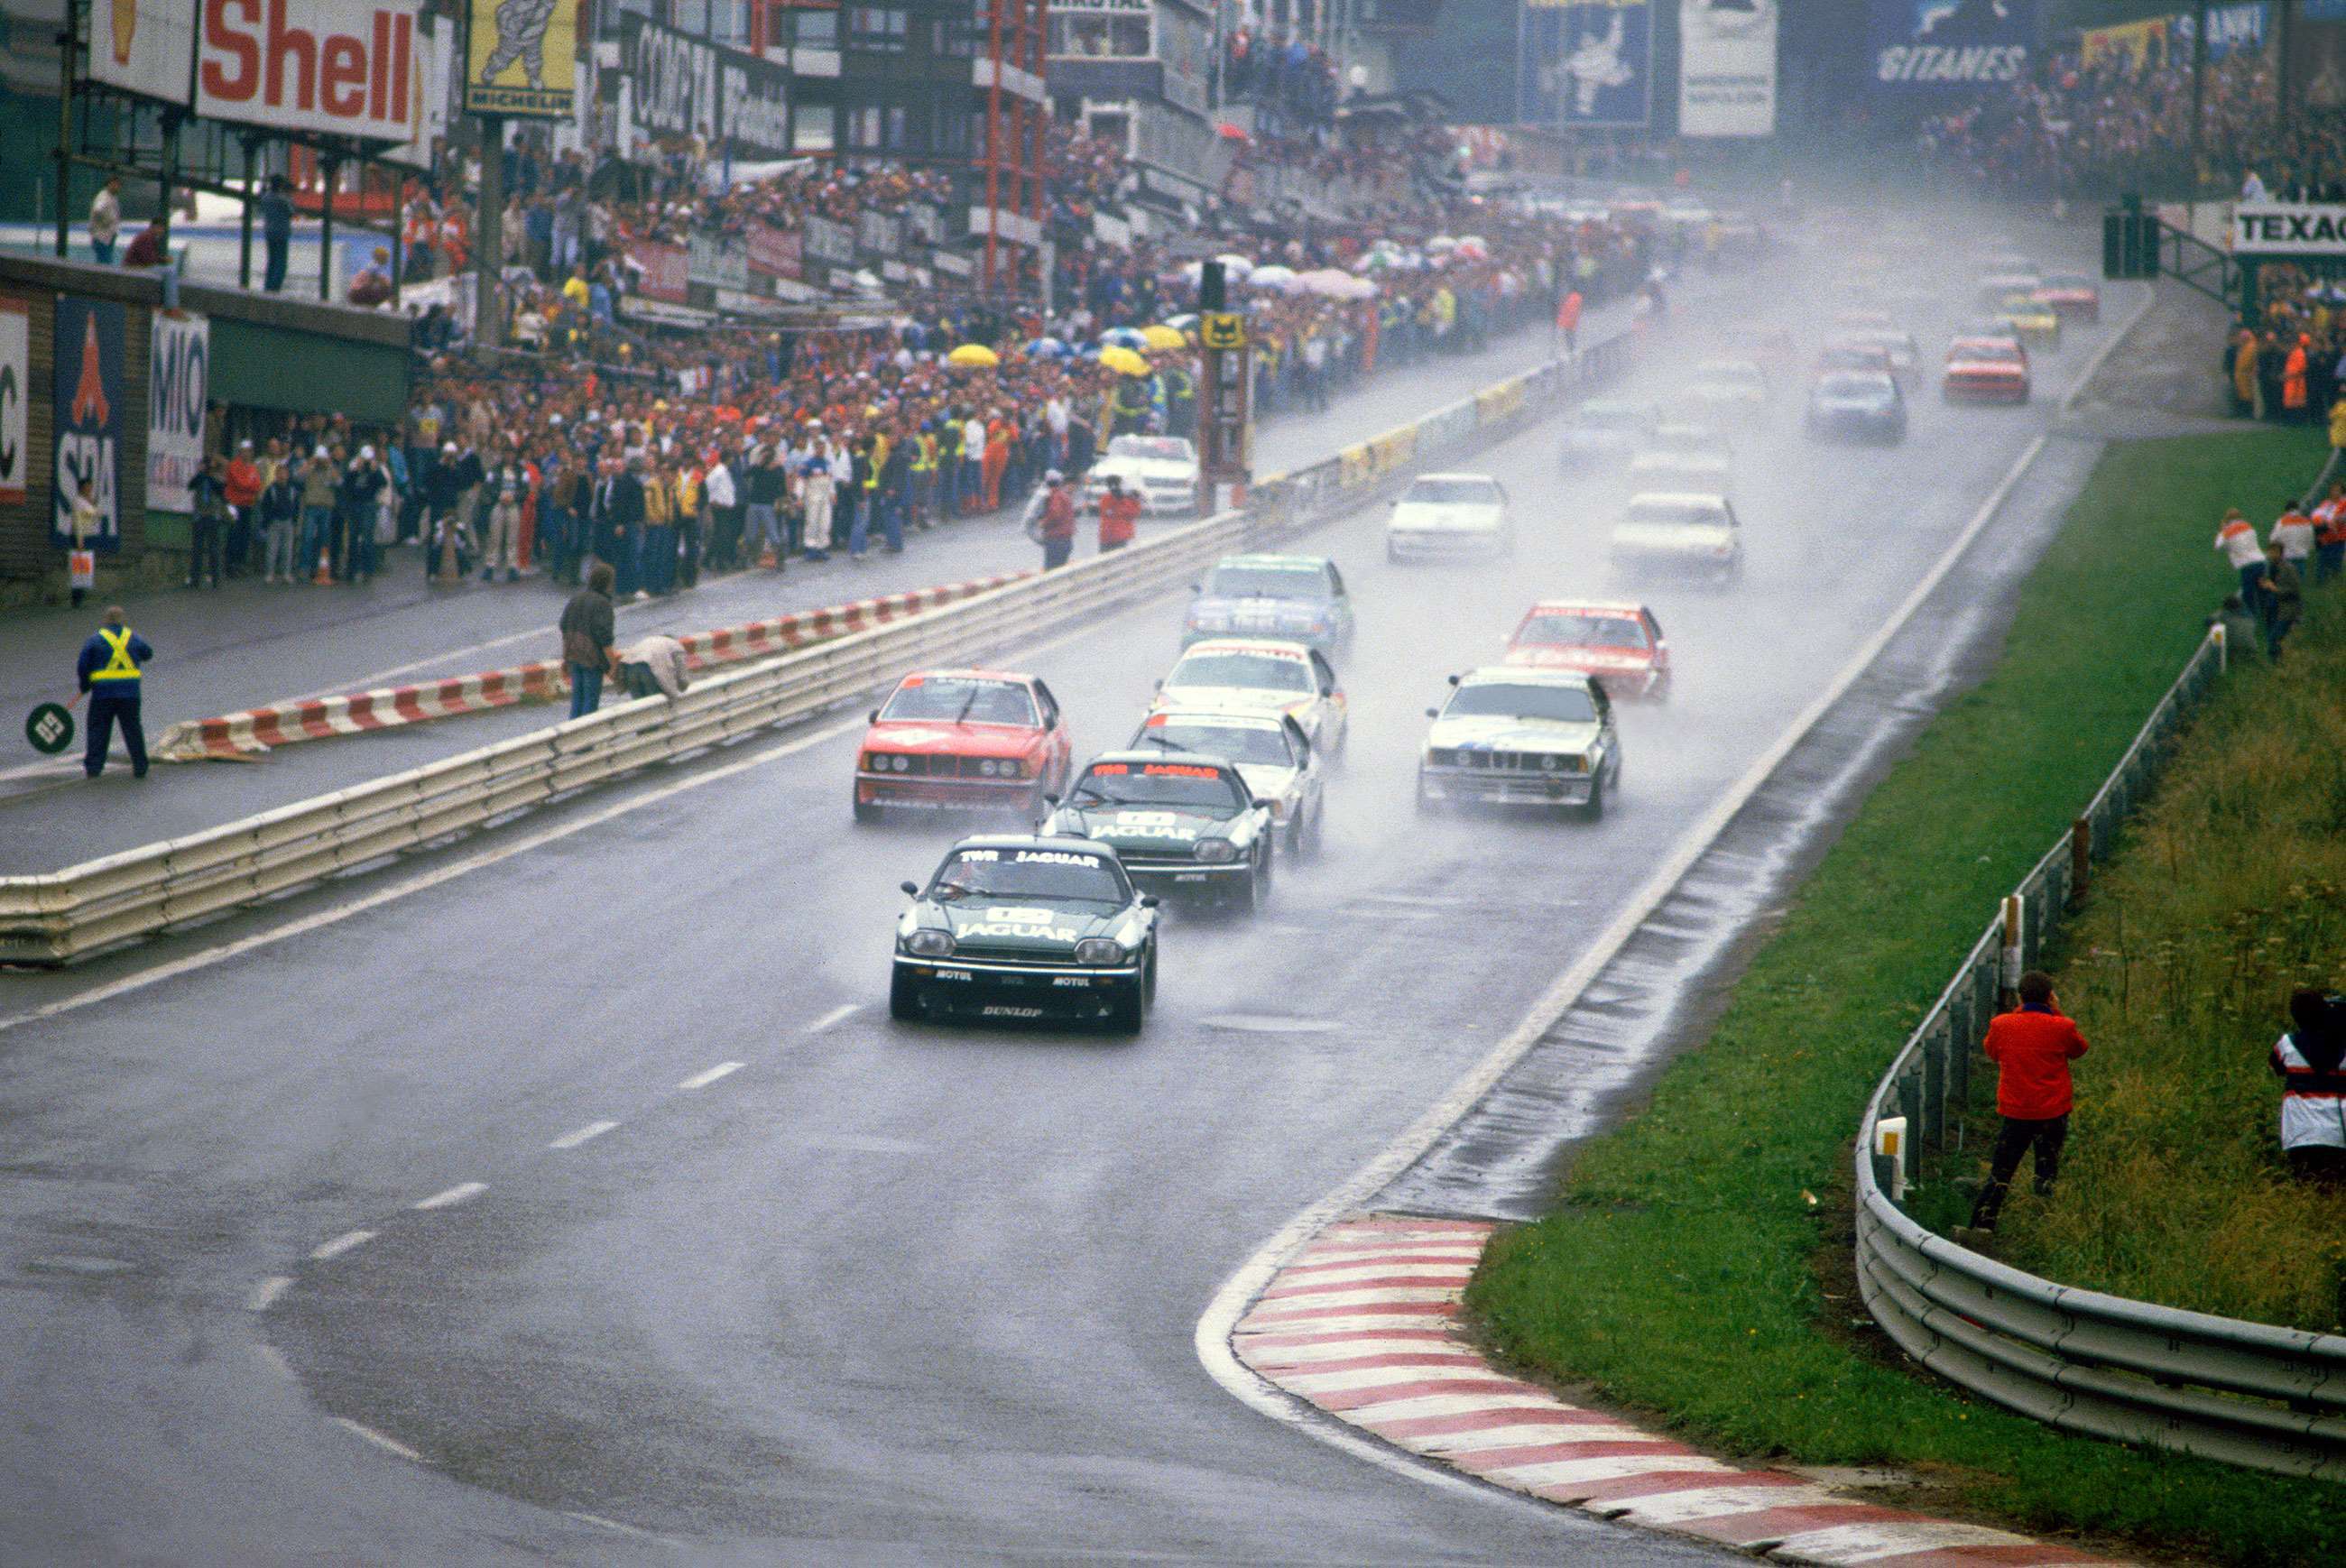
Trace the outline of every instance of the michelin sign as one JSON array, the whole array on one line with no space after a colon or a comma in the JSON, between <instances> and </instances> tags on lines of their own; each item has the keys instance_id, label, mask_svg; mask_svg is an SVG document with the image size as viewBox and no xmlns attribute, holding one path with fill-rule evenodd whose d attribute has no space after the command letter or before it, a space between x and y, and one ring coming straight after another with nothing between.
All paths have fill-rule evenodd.
<instances>
[{"instance_id":1,"label":"michelin sign","mask_svg":"<svg viewBox=\"0 0 2346 1568\"><path fill-rule=\"evenodd\" d=\"M1650 119L1652 0L1525 0L1519 56L1519 105L1521 120L1528 125L1576 129L1645 127Z\"/></svg>"},{"instance_id":2,"label":"michelin sign","mask_svg":"<svg viewBox=\"0 0 2346 1568\"><path fill-rule=\"evenodd\" d=\"M1874 91L1885 97L1904 97L2017 81L2025 76L2036 34L2035 0L1872 0Z\"/></svg>"}]
</instances>

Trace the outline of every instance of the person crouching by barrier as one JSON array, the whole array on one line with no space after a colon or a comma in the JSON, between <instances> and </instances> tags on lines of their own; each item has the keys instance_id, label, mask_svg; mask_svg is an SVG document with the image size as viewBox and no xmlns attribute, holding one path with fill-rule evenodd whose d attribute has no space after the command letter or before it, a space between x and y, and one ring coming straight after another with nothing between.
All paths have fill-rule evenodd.
<instances>
[{"instance_id":1,"label":"person crouching by barrier","mask_svg":"<svg viewBox=\"0 0 2346 1568\"><path fill-rule=\"evenodd\" d=\"M1982 1049L1998 1066L1997 1107L2003 1122L1993 1152L1989 1179L1977 1196L1970 1222L1974 1230L1994 1232L2011 1182L2025 1154L2034 1151L2035 1193L2051 1196L2075 1099L2069 1063L2086 1054L2089 1047L2071 1019L2059 1012L2050 975L2029 970L2018 982L2019 1008L1993 1018Z\"/></svg>"},{"instance_id":2,"label":"person crouching by barrier","mask_svg":"<svg viewBox=\"0 0 2346 1568\"><path fill-rule=\"evenodd\" d=\"M661 694L672 699L682 695L689 684L687 653L681 642L673 636L652 633L617 655L619 676L627 696L635 699Z\"/></svg>"},{"instance_id":3,"label":"person crouching by barrier","mask_svg":"<svg viewBox=\"0 0 2346 1568\"><path fill-rule=\"evenodd\" d=\"M2341 1071L2341 1059L2346 1057L2346 998L2303 987L2293 993L2289 1003L2292 1028L2273 1045L2268 1067L2283 1083L2279 1131L2284 1157L2294 1178L2330 1187L2346 1184L2346 1071Z\"/></svg>"},{"instance_id":4,"label":"person crouching by barrier","mask_svg":"<svg viewBox=\"0 0 2346 1568\"><path fill-rule=\"evenodd\" d=\"M84 642L77 662L78 687L90 697L84 763L86 777L94 779L102 773L115 725L119 722L135 778L146 778L149 768L140 716L143 665L154 657L153 649L126 624L125 612L117 606L105 611L103 626Z\"/></svg>"},{"instance_id":5,"label":"person crouching by barrier","mask_svg":"<svg viewBox=\"0 0 2346 1568\"><path fill-rule=\"evenodd\" d=\"M597 559L588 569L586 585L569 600L558 623L571 685L570 718L576 718L598 710L604 677L613 663L617 617L611 596L616 579L614 567Z\"/></svg>"}]
</instances>

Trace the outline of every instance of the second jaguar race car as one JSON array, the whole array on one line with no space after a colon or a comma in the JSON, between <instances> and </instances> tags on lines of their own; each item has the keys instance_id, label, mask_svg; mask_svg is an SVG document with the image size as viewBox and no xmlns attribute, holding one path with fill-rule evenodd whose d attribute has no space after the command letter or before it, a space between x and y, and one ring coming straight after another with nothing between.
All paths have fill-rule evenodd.
<instances>
[{"instance_id":1,"label":"second jaguar race car","mask_svg":"<svg viewBox=\"0 0 2346 1568\"><path fill-rule=\"evenodd\" d=\"M1204 753L1233 763L1256 800L1267 801L1288 853L1300 858L1316 853L1321 842L1325 773L1301 728L1290 715L1230 714L1175 708L1148 715L1133 738L1130 748Z\"/></svg>"},{"instance_id":2,"label":"second jaguar race car","mask_svg":"<svg viewBox=\"0 0 2346 1568\"><path fill-rule=\"evenodd\" d=\"M1110 847L1135 883L1151 891L1252 911L1260 908L1271 891L1275 856L1271 809L1256 799L1233 762L1202 753L1145 748L1107 753L1093 760L1044 824L1044 833Z\"/></svg>"},{"instance_id":3,"label":"second jaguar race car","mask_svg":"<svg viewBox=\"0 0 2346 1568\"><path fill-rule=\"evenodd\" d=\"M951 850L925 886L906 881L902 889L913 900L897 921L890 1001L892 1017L904 1021L949 1018L1101 1023L1121 1033L1137 1033L1154 999L1158 968L1158 900L1137 891L1112 850L1090 842L1019 835L990 835L964 839Z\"/></svg>"}]
</instances>

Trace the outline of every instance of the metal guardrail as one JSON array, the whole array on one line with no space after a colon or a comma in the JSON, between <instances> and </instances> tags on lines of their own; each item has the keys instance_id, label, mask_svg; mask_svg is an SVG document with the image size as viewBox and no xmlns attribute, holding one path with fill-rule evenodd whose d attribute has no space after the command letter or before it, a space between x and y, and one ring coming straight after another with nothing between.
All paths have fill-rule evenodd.
<instances>
[{"instance_id":1,"label":"metal guardrail","mask_svg":"<svg viewBox=\"0 0 2346 1568\"><path fill-rule=\"evenodd\" d=\"M1924 1230L1892 1200L1892 1157L1874 1156L1876 1125L1884 1116L1904 1115L1908 1135L1897 1158L1918 1169L1918 1154L1960 1147L1977 1051L2002 990L2019 969L2034 964L2072 900L2078 874L2106 851L2161 766L2185 715L2218 677L2224 655L2219 634L2212 633L2189 660L2073 830L2057 841L2020 883L2017 932L1998 913L1892 1063L1865 1109L1857 1149L1856 1255L1862 1298L1876 1320L1911 1357L1964 1388L2057 1427L2260 1469L2334 1480L2346 1479L2346 1339L2180 1310L2056 1284L2009 1268Z\"/></svg>"},{"instance_id":2,"label":"metal guardrail","mask_svg":"<svg viewBox=\"0 0 2346 1568\"><path fill-rule=\"evenodd\" d=\"M1483 421L1468 427L1451 420L1420 445L1415 423L1375 438L1376 463L1354 474L1341 456L1263 483L1244 510L1206 518L1128 548L695 685L678 699L644 698L335 793L44 875L0 878L0 962L69 963L101 949L286 894L629 773L830 708L925 664L965 663L1039 633L1079 624L1085 616L1163 593L1227 553L1263 547L1366 502L1405 479L1414 457L1499 438L1555 410L1554 398L1615 375L1629 362L1634 344L1619 338L1485 391L1502 392ZM1477 410L1474 397L1453 407Z\"/></svg>"}]
</instances>

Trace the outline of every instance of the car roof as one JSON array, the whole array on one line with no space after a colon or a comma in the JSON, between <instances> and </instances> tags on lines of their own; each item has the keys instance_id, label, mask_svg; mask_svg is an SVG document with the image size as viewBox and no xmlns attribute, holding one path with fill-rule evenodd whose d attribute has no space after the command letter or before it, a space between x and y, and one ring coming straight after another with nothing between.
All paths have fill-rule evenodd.
<instances>
[{"instance_id":1,"label":"car roof","mask_svg":"<svg viewBox=\"0 0 2346 1568\"><path fill-rule=\"evenodd\" d=\"M1283 731L1290 720L1260 713L1233 713L1213 708L1172 707L1152 712L1144 718L1143 728L1159 727L1173 721L1212 724L1224 727ZM1149 754L1156 757L1168 755L1160 748Z\"/></svg>"},{"instance_id":2,"label":"car roof","mask_svg":"<svg viewBox=\"0 0 2346 1568\"><path fill-rule=\"evenodd\" d=\"M1310 652L1308 645L1297 640L1246 637L1215 637L1198 640L1183 652L1182 660L1200 652L1246 652L1269 654L1308 662Z\"/></svg>"},{"instance_id":3,"label":"car roof","mask_svg":"<svg viewBox=\"0 0 2346 1568\"><path fill-rule=\"evenodd\" d=\"M1417 481L1474 481L1496 486L1498 482L1490 474L1457 471L1427 473L1415 476Z\"/></svg>"},{"instance_id":4,"label":"car roof","mask_svg":"<svg viewBox=\"0 0 2346 1568\"><path fill-rule=\"evenodd\" d=\"M1031 686L1035 678L1033 675L978 667L938 667L908 672L900 681L899 686L916 680L955 678L981 679Z\"/></svg>"},{"instance_id":5,"label":"car roof","mask_svg":"<svg viewBox=\"0 0 2346 1568\"><path fill-rule=\"evenodd\" d=\"M1641 492L1633 495L1627 504L1633 509L1648 503L1673 505L1701 504L1725 509L1727 505L1726 497L1716 494L1691 492Z\"/></svg>"},{"instance_id":6,"label":"car roof","mask_svg":"<svg viewBox=\"0 0 2346 1568\"><path fill-rule=\"evenodd\" d=\"M1229 566L1325 568L1332 564L1329 557L1297 554L1266 553L1242 553L1221 557L1213 564L1216 568Z\"/></svg>"},{"instance_id":7,"label":"car roof","mask_svg":"<svg viewBox=\"0 0 2346 1568\"><path fill-rule=\"evenodd\" d=\"M1543 599L1535 602L1526 614L1617 615L1636 617L1647 614L1646 607L1642 603L1593 601L1561 599Z\"/></svg>"},{"instance_id":8,"label":"car roof","mask_svg":"<svg viewBox=\"0 0 2346 1568\"><path fill-rule=\"evenodd\" d=\"M1586 688L1595 684L1595 677L1585 672L1547 666L1518 665L1498 665L1475 667L1459 677L1459 686L1491 684L1530 685Z\"/></svg>"},{"instance_id":9,"label":"car roof","mask_svg":"<svg viewBox=\"0 0 2346 1568\"><path fill-rule=\"evenodd\" d=\"M1225 759L1203 752L1148 748L1106 751L1093 758L1086 765L1086 769L1103 763L1121 765L1163 765L1168 763L1235 770L1235 765Z\"/></svg>"},{"instance_id":10,"label":"car roof","mask_svg":"<svg viewBox=\"0 0 2346 1568\"><path fill-rule=\"evenodd\" d=\"M1087 854L1113 860L1117 858L1112 850L1089 839L1065 835L1045 835L1005 833L989 833L967 836L955 841L948 851L949 855L968 849L1042 849Z\"/></svg>"}]
</instances>

